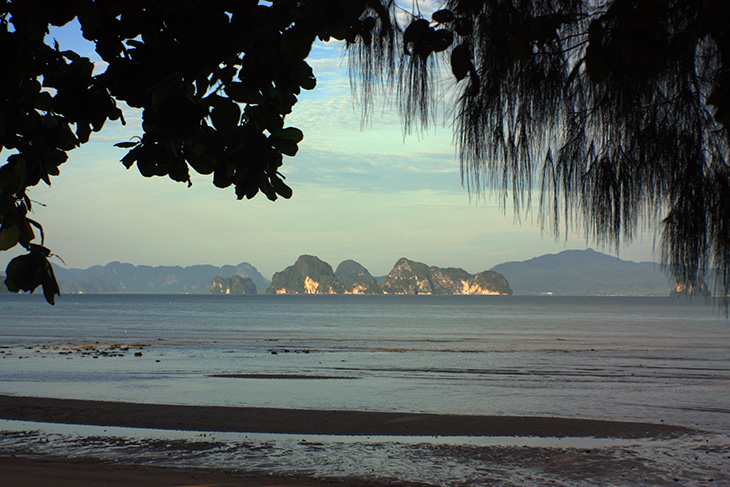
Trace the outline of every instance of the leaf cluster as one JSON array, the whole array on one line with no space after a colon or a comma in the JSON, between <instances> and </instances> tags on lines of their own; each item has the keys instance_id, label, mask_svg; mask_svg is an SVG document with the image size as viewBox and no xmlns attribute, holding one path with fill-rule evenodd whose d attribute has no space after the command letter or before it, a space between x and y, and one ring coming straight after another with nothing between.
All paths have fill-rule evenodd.
<instances>
[{"instance_id":1,"label":"leaf cluster","mask_svg":"<svg viewBox=\"0 0 730 487\"><path fill-rule=\"evenodd\" d=\"M6 250L20 244L31 253L8 266L8 283L16 288L33 291L32 283L47 283L52 297L58 288L52 275L26 282L22 274L35 275L37 262L45 261L51 252L42 245L31 244L40 225L26 217L32 208L27 189L60 173L59 166L67 160L68 152L86 142L110 120L124 122L119 102L142 110L142 135L115 145L127 151L121 161L126 168L136 167L144 177L163 176L191 185L190 171L212 176L213 185L220 188L234 187L237 199L252 198L260 192L271 200L293 196L280 171L284 156L295 156L304 133L284 123L302 90L312 90L317 82L306 60L315 39L366 37L373 22L362 14L372 10L365 1L315 0L302 1L214 0L206 2L169 0L120 0L112 2L87 0L9 0L0 4L0 63L4 70L0 82L0 150L11 151L0 171L0 249ZM92 61L72 51L62 51L58 44L49 45L46 39L50 26L62 26L77 18L85 39L93 43L107 69L95 75Z\"/></svg>"}]
</instances>

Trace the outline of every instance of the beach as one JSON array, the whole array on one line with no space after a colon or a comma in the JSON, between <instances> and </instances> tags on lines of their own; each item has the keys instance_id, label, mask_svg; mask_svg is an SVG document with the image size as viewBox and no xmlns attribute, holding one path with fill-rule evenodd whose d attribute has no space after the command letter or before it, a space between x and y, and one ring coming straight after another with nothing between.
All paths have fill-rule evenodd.
<instances>
[{"instance_id":1,"label":"beach","mask_svg":"<svg viewBox=\"0 0 730 487\"><path fill-rule=\"evenodd\" d=\"M165 467L141 465L122 465L110 462L102 462L91 459L40 458L0 456L0 471L3 477L2 484L6 487L95 487L103 485L109 487L124 487L133 485L137 487L205 487L243 486L250 487L387 487L398 486L405 487L416 486L420 484L398 482L388 483L368 481L360 479L317 479L293 476L276 476L261 472L239 473L217 469Z\"/></svg>"},{"instance_id":2,"label":"beach","mask_svg":"<svg viewBox=\"0 0 730 487\"><path fill-rule=\"evenodd\" d=\"M61 423L193 431L300 434L308 435L411 436L484 436L563 437L638 438L653 437L674 437L694 432L689 428L660 424L549 417L496 416L323 410L151 404L12 396L0 395L0 419L6 419L50 423Z\"/></svg>"},{"instance_id":3,"label":"beach","mask_svg":"<svg viewBox=\"0 0 730 487\"><path fill-rule=\"evenodd\" d=\"M508 299L460 299L456 297L307 297L243 296L220 299L209 296L94 296L61 299L55 308L29 306L22 296L2 298L7 319L0 324L0 483L4 486L86 487L100 485L200 486L207 485L300 485L553 487L682 486L730 485L730 447L728 399L727 324L698 303L669 303L661 299L512 297Z\"/></svg>"},{"instance_id":4,"label":"beach","mask_svg":"<svg viewBox=\"0 0 730 487\"><path fill-rule=\"evenodd\" d=\"M549 417L492 416L350 411L300 410L296 409L173 405L26 397L0 395L0 419L20 421L193 431L319 435L417 437L445 437L473 436L541 438L600 438L607 439L678 438L699 433L688 428L673 425ZM299 473L284 475L263 471L197 466L178 467L145 464L134 458L109 460L81 456L65 457L10 452L6 450L0 454L0 470L6 487L27 487L41 485L56 487L76 487L137 485L141 487L174 486L290 486L313 487L338 486L412 486L429 484L384 478L317 478ZM565 470L566 476L577 469L591 468L595 471L597 462L606 463L603 455L590 449L576 450L532 449L528 460L556 473ZM94 439L88 439L85 447L93 448ZM168 447L166 443L156 445L161 451ZM621 471L621 463L613 465Z\"/></svg>"}]
</instances>

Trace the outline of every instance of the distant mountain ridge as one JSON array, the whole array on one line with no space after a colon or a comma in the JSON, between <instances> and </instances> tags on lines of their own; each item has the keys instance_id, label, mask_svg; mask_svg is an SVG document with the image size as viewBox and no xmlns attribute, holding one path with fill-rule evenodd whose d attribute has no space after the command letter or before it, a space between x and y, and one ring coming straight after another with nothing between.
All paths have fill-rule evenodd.
<instances>
[{"instance_id":1,"label":"distant mountain ridge","mask_svg":"<svg viewBox=\"0 0 730 487\"><path fill-rule=\"evenodd\" d=\"M491 271L501 274L515 295L649 295L666 296L673 290L676 294L678 284L666 276L660 265L655 263L626 261L591 249L565 251L555 254L548 254L523 261L507 262L494 266ZM93 266L87 269L68 269L53 265L63 294L82 293L209 293L215 276L228 279L235 275L252 280L260 294L273 283L264 278L251 264L244 263L234 266L197 265L188 267L170 266L140 266L113 262L103 266ZM431 268L427 265L406 259L399 260L389 275L374 278L366 268L353 260L343 261L335 271L325 262L313 256L307 256L297 272L288 274L289 282L279 289L300 281L303 288L291 292L307 292L304 286L306 280L301 271L315 275L317 279L309 278L327 292L374 293L389 292L405 293L428 292L438 294L446 291L440 287L453 288L455 282L466 282L471 275L462 269L450 268ZM494 277L481 272L472 278L489 280ZM400 282L392 274L400 265L410 269L400 268ZM0 279L0 292L7 292L3 275ZM228 289L227 283L222 289Z\"/></svg>"},{"instance_id":2,"label":"distant mountain ridge","mask_svg":"<svg viewBox=\"0 0 730 487\"><path fill-rule=\"evenodd\" d=\"M54 271L59 282L62 293L210 293L212 280L219 275L228 278L235 275L251 279L258 289L266 289L270 283L255 267L248 263L242 263L236 266L228 265L220 267L209 265L196 265L187 267L173 266L139 266L117 262L112 262L103 266L93 266L86 269L67 269L54 265Z\"/></svg>"},{"instance_id":3,"label":"distant mountain ridge","mask_svg":"<svg viewBox=\"0 0 730 487\"><path fill-rule=\"evenodd\" d=\"M491 269L504 275L509 282L515 294L526 295L548 294L563 295L657 295L666 296L675 285L664 273L659 264L648 262L638 263L624 260L589 249L584 250L568 250L555 254L548 254L524 261L499 264Z\"/></svg>"}]
</instances>

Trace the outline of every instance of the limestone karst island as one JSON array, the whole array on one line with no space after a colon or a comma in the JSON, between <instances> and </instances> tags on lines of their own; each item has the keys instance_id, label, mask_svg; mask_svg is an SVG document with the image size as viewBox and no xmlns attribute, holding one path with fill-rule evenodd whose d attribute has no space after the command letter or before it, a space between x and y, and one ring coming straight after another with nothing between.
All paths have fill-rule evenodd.
<instances>
[{"instance_id":1,"label":"limestone karst island","mask_svg":"<svg viewBox=\"0 0 730 487\"><path fill-rule=\"evenodd\" d=\"M241 276L236 274L229 278L225 278L218 276L214 278L211 284L210 293L213 294L257 294L257 287L251 278Z\"/></svg>"},{"instance_id":2,"label":"limestone karst island","mask_svg":"<svg viewBox=\"0 0 730 487\"><path fill-rule=\"evenodd\" d=\"M273 275L270 286L266 290L266 294L357 294L444 295L512 295L512 290L504 276L496 272L486 271L473 275L460 268L441 268L403 258L399 259L384 281L379 284L366 268L352 260L343 261L334 272L330 265L315 256L301 255L294 264Z\"/></svg>"}]
</instances>

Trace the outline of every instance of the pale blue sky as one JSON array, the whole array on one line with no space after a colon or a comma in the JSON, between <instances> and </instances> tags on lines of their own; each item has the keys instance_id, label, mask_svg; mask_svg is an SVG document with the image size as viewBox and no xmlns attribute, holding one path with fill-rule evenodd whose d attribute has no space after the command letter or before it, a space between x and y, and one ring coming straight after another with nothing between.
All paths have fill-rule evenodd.
<instances>
[{"instance_id":1,"label":"pale blue sky","mask_svg":"<svg viewBox=\"0 0 730 487\"><path fill-rule=\"evenodd\" d=\"M127 127L112 121L85 146L73 151L49 189L42 183L28 192L36 204L33 217L44 225L47 246L60 256L68 267L82 268L115 260L140 265L174 265L251 263L269 278L304 253L316 255L335 266L344 259L356 259L376 275L386 275L400 256L434 265L461 267L474 274L506 261L528 259L542 254L586 248L586 239L579 235L553 237L540 231L536 208L521 217L522 224L516 223L511 207L501 212L496 199L487 194L478 201L463 189L450 127L441 127L404 139L399 119L386 100L377 102L370 125L361 131L360 111L354 104L340 44L316 44L309 59L319 83L314 91L304 93L285 124L303 129L305 137L295 158L286 157L282 172L295 193L292 199L270 202L261 194L250 201L237 201L232 188L221 190L212 186L210 176L194 176L192 189L165 178L144 179L134 167L127 171L119 161L126 151L111 146L140 133L138 112L126 111ZM653 232L622 249L619 256L630 261L656 260L652 252ZM63 34L54 33L60 42L91 56L94 51L74 40L70 25ZM0 254L2 269L18 251Z\"/></svg>"}]
</instances>

